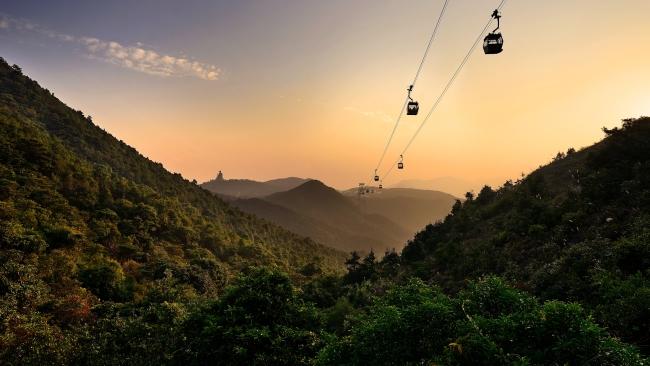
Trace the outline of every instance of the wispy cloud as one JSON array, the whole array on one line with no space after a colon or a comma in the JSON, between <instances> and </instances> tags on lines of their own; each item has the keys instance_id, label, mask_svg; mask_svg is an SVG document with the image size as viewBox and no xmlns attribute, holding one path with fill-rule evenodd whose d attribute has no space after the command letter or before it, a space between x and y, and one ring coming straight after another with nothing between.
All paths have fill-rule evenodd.
<instances>
[{"instance_id":1,"label":"wispy cloud","mask_svg":"<svg viewBox=\"0 0 650 366\"><path fill-rule=\"evenodd\" d=\"M99 60L144 73L161 76L192 76L207 80L217 80L221 72L216 65L200 62L188 57L163 54L139 44L133 45L124 45L114 41L101 40L97 38L84 36L79 37L50 30L26 20L16 19L9 16L0 14L0 29L35 33L60 42L80 44L89 58Z\"/></svg>"},{"instance_id":2,"label":"wispy cloud","mask_svg":"<svg viewBox=\"0 0 650 366\"><path fill-rule=\"evenodd\" d=\"M376 119L380 120L384 122L391 122L393 121L393 117L381 111L364 111L354 107L345 107L344 110L350 112L358 114L369 118Z\"/></svg>"}]
</instances>

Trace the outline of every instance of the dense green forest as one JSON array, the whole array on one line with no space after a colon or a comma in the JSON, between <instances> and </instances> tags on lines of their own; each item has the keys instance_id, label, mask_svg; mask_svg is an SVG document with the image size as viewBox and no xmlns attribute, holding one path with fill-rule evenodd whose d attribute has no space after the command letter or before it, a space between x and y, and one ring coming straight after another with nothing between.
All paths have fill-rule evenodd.
<instances>
[{"instance_id":1,"label":"dense green forest","mask_svg":"<svg viewBox=\"0 0 650 366\"><path fill-rule=\"evenodd\" d=\"M593 147L558 155L555 161L518 182L508 182L497 191L486 187L476 196L457 203L445 221L428 227L409 242L402 255L389 250L380 261L372 252L363 259L354 253L346 260L344 255L233 209L210 193L144 157L93 124L90 118L66 106L2 59L0 63L0 364L13 365L468 365L648 365L648 269L650 237L650 119L626 120L622 128L606 131L607 138Z\"/></svg>"},{"instance_id":2,"label":"dense green forest","mask_svg":"<svg viewBox=\"0 0 650 366\"><path fill-rule=\"evenodd\" d=\"M557 155L552 163L542 167L517 183L508 182L498 191L485 186L476 196L468 194L464 203L458 202L444 222L429 226L412 240L403 251L401 264L403 277L415 276L439 284L448 290L455 291L462 287L466 278L476 278L484 274L497 274L509 280L519 288L545 299L556 299L580 302L613 334L650 352L650 118L624 120L621 128L605 129L606 138L597 144L579 151L572 149Z\"/></svg>"},{"instance_id":3,"label":"dense green forest","mask_svg":"<svg viewBox=\"0 0 650 366\"><path fill-rule=\"evenodd\" d=\"M69 108L24 75L18 66L11 67L1 59L0 64L0 293L0 316L3 320L0 353L3 358L33 356L54 350L65 354L65 347L72 347L82 328L101 316L96 312L106 304L115 304L111 311L129 311L123 304L141 305L163 296L190 301L199 297L215 297L240 270L252 265L264 265L287 272L297 284L317 274L343 272L344 254L301 237L230 207L212 194L140 155L133 149L93 124L91 118Z\"/></svg>"}]
</instances>

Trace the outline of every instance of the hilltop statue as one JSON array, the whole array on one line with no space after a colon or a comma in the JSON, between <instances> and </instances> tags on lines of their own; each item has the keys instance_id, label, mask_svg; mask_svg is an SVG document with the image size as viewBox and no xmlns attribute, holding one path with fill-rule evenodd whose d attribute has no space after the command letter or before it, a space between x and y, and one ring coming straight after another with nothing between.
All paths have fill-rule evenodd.
<instances>
[{"instance_id":1,"label":"hilltop statue","mask_svg":"<svg viewBox=\"0 0 650 366\"><path fill-rule=\"evenodd\" d=\"M224 179L222 171L219 171L217 176L216 179L218 181L223 181Z\"/></svg>"}]
</instances>

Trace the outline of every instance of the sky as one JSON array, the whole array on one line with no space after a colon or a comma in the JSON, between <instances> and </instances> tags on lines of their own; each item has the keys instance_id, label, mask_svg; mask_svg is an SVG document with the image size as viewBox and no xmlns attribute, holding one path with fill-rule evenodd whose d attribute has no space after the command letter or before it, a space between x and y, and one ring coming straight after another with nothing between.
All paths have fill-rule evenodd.
<instances>
[{"instance_id":1,"label":"sky","mask_svg":"<svg viewBox=\"0 0 650 366\"><path fill-rule=\"evenodd\" d=\"M269 179L292 176L315 178L342 190L369 180L385 146L443 4L445 0L185 0L98 1L94 0L0 0L0 55L47 88L68 105L92 116L95 123L169 170L200 182L214 178L220 169L227 178ZM649 0L509 0L502 10L501 29L505 40L503 54L486 56L478 47L404 156L405 170L392 171L383 184L389 186L404 180L452 178L479 185L499 185L548 162L559 151L587 146L604 137L601 128L618 126L623 118L650 115L650 34ZM409 141L499 2L492 0L451 0L413 94L420 103L421 115L403 117L379 174L383 176Z\"/></svg>"}]
</instances>

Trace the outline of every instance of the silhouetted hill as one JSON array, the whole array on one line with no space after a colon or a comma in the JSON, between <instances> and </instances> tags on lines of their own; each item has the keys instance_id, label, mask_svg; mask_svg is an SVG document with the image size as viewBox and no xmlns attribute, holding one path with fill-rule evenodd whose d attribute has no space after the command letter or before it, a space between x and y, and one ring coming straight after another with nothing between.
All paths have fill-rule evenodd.
<instances>
[{"instance_id":1,"label":"silhouetted hill","mask_svg":"<svg viewBox=\"0 0 650 366\"><path fill-rule=\"evenodd\" d=\"M347 211L354 211L354 206L343 196L335 189L327 186L321 182L316 180L312 180L288 191L276 193L266 197L265 200L271 202L290 208L298 212L317 218L324 218L328 219Z\"/></svg>"},{"instance_id":2,"label":"silhouetted hill","mask_svg":"<svg viewBox=\"0 0 650 366\"><path fill-rule=\"evenodd\" d=\"M403 180L391 186L390 188L406 188L422 190L429 190L446 192L459 197L463 197L466 192L475 190L480 187L481 182L470 181L454 177L440 177L433 179L415 179Z\"/></svg>"},{"instance_id":3,"label":"silhouetted hill","mask_svg":"<svg viewBox=\"0 0 650 366\"><path fill-rule=\"evenodd\" d=\"M279 192L260 199L244 199L224 198L244 211L273 222L293 232L307 236L319 242L335 248L348 251L357 250L366 251L373 249L379 252L394 248L400 249L403 242L411 238L413 234L422 227L445 217L449 212L456 198L443 192L407 189L395 189L375 190L375 194L365 196L361 203L357 200L356 189L340 192L316 180L312 180L285 192Z\"/></svg>"},{"instance_id":4,"label":"silhouetted hill","mask_svg":"<svg viewBox=\"0 0 650 366\"><path fill-rule=\"evenodd\" d=\"M300 186L300 185L312 180L313 179L309 179L294 177L289 177L285 178L281 178L277 179L269 180L264 183L275 187L281 191L285 191Z\"/></svg>"},{"instance_id":5,"label":"silhouetted hill","mask_svg":"<svg viewBox=\"0 0 650 366\"><path fill-rule=\"evenodd\" d=\"M597 144L576 152L572 149L557 156L552 163L538 169L520 181L507 183L500 189L483 188L477 196L456 204L443 223L429 226L404 247L401 257L403 276L415 275L442 285L449 289L459 289L468 278L477 278L487 274L502 275L543 298L579 301L592 311L596 319L625 340L644 346L650 343L650 213L650 117L625 121L622 128L606 131L606 138Z\"/></svg>"},{"instance_id":6,"label":"silhouetted hill","mask_svg":"<svg viewBox=\"0 0 650 366\"><path fill-rule=\"evenodd\" d=\"M246 200L233 203L244 210L279 224L291 230L339 249L367 251L371 249L380 252L392 248L399 247L401 243L410 237L410 232L383 216L375 214L362 212L353 202L336 190L316 180L311 180L293 189L283 192L279 192L263 198L267 205L257 201ZM292 214L279 210L277 206L290 210ZM296 225L296 221L309 224L302 226ZM276 207L272 210L268 203L272 204ZM297 219L294 215L301 215L302 219Z\"/></svg>"},{"instance_id":7,"label":"silhouetted hill","mask_svg":"<svg viewBox=\"0 0 650 366\"><path fill-rule=\"evenodd\" d=\"M242 199L233 201L232 204L245 212L253 214L283 227L297 234L312 238L316 241L337 249L346 251L359 250L368 250L374 248L380 250L380 246L375 247L367 245L378 242L374 237L365 233L350 232L344 229L329 224L321 220L302 214L296 212L283 206L260 199L254 198L249 199Z\"/></svg>"},{"instance_id":8,"label":"silhouetted hill","mask_svg":"<svg viewBox=\"0 0 650 366\"><path fill-rule=\"evenodd\" d=\"M380 215L385 217L405 228L410 232L415 233L428 224L433 223L444 218L450 211L456 199L453 195L437 191L403 188L375 189L373 194L364 195L360 201L358 198L357 189L353 188L342 193L360 207L363 212Z\"/></svg>"},{"instance_id":9,"label":"silhouetted hill","mask_svg":"<svg viewBox=\"0 0 650 366\"><path fill-rule=\"evenodd\" d=\"M296 187L310 180L301 178L293 177L276 179L263 182L245 179L225 179L217 177L217 178L201 184L202 187L212 192L223 196L227 196L237 198L254 198L267 196L274 193L288 190Z\"/></svg>"}]
</instances>

